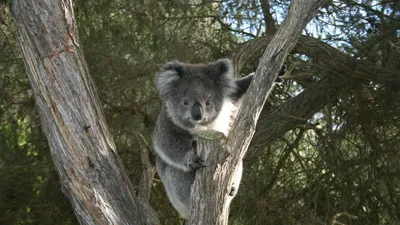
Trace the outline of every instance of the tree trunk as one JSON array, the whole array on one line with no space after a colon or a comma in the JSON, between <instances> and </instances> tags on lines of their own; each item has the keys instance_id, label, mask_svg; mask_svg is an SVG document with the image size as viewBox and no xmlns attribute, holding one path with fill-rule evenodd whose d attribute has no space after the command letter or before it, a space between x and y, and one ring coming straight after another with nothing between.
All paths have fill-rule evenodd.
<instances>
[{"instance_id":1,"label":"tree trunk","mask_svg":"<svg viewBox=\"0 0 400 225\"><path fill-rule=\"evenodd\" d=\"M301 35L302 31L321 5L327 2L327 0L293 0L290 5L288 15L286 19L270 42L261 59L255 75L247 93L232 129L227 139L210 140L202 138L198 140L198 147L200 152L206 151L207 154L212 154L213 158L210 166L197 172L195 181L192 187L190 213L191 217L189 221L190 225L212 224L221 225L226 225L228 220L229 208L230 201L228 196L232 178L237 167L245 155L256 128L256 123L270 91L283 63L289 52L291 52ZM206 160L210 160L211 156L209 155Z\"/></svg>"},{"instance_id":2,"label":"tree trunk","mask_svg":"<svg viewBox=\"0 0 400 225\"><path fill-rule=\"evenodd\" d=\"M24 57L25 65L35 97L44 132L49 143L53 160L59 174L64 193L68 196L80 224L159 224L147 202L136 199L132 186L116 151L115 145L109 133L93 83L90 78L89 73L80 44L71 0L13 0L12 5L12 13L17 27L19 43Z\"/></svg>"},{"instance_id":3,"label":"tree trunk","mask_svg":"<svg viewBox=\"0 0 400 225\"><path fill-rule=\"evenodd\" d=\"M232 167L225 167L229 164L225 164L222 167L220 162L226 162L231 155L221 144L223 134L215 131L207 131L198 133L198 155L207 162L207 167L200 169L196 172L196 178L191 190L190 215L189 224L228 224L229 204L232 198L229 194L231 186L230 183L230 179L226 179L225 175L228 170L232 170Z\"/></svg>"}]
</instances>

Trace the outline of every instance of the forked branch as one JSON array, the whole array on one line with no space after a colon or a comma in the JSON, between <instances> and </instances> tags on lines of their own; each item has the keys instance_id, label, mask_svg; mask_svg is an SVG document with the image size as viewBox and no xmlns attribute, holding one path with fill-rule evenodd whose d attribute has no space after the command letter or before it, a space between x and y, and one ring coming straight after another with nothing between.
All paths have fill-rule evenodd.
<instances>
[{"instance_id":1,"label":"forked branch","mask_svg":"<svg viewBox=\"0 0 400 225\"><path fill-rule=\"evenodd\" d=\"M211 162L215 164L196 174L196 179L192 187L190 215L189 225L195 225L208 224L223 225L227 224L228 220L229 208L230 200L228 196L230 188L230 182L233 178L235 170L241 162L247 150L255 132L256 123L270 91L285 59L289 53L294 47L301 35L302 31L315 14L320 6L327 2L327 0L293 0L290 5L288 15L286 19L270 42L261 59L251 85L231 131L227 139L211 140L199 138L199 151L212 151L213 158ZM220 189L210 188L201 188L211 184L212 183Z\"/></svg>"}]
</instances>

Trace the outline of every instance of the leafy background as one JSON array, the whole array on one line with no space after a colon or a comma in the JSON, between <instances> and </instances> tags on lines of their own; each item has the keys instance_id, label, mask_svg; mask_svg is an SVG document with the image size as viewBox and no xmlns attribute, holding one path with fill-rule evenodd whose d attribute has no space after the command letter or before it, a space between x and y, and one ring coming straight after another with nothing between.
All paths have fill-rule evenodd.
<instances>
[{"instance_id":1,"label":"leafy background","mask_svg":"<svg viewBox=\"0 0 400 225\"><path fill-rule=\"evenodd\" d=\"M250 153L245 160L245 173L239 192L231 208L230 223L235 225L256 224L400 224L400 37L400 2L395 0L376 1L370 0L343 0L329 2L302 33L318 43L290 55L287 62L291 72L280 86L276 86L265 107L263 115L267 116L280 111L283 104L296 101L295 96L327 79L333 82L342 77L350 77L348 87L337 97L327 98L327 103L310 118L296 118L305 120L301 126L294 126L285 134L272 139L263 138L263 132L268 132L268 125L261 119ZM75 0L74 4L79 33L91 74L95 81L109 126L128 173L137 189L142 169L140 158L141 148L149 149L153 161L151 138L160 103L153 83L154 75L166 61L175 59L193 63L206 62L233 55L246 43L273 35L283 20L289 4L286 0L225 1L177 0L158 1L104 0ZM62 191L41 126L25 70L8 4L0 2L0 224L77 224L72 208ZM156 174L152 181L150 201L163 224L178 224L180 219L168 201ZM249 73L258 64L256 56L241 69L239 76ZM246 51L259 54L263 49L250 48ZM364 70L369 77L359 77L358 70ZM332 51L344 57L331 56ZM287 120L295 118L285 115Z\"/></svg>"}]
</instances>

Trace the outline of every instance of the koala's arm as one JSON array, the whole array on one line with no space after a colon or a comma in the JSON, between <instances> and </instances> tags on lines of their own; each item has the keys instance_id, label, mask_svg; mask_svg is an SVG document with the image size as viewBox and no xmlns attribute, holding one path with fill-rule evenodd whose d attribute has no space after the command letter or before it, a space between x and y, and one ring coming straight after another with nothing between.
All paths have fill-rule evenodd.
<instances>
[{"instance_id":1,"label":"koala's arm","mask_svg":"<svg viewBox=\"0 0 400 225\"><path fill-rule=\"evenodd\" d=\"M197 141L182 137L167 137L170 135L164 135L160 136L156 137L154 147L157 154L165 163L171 166L183 171L192 171L196 170L205 166L204 161L197 155L196 150L196 142Z\"/></svg>"},{"instance_id":2,"label":"koala's arm","mask_svg":"<svg viewBox=\"0 0 400 225\"><path fill-rule=\"evenodd\" d=\"M168 123L163 123L162 119L158 121L157 130L153 138L154 146L157 156L163 160L167 164L180 170L185 171L192 171L196 170L205 166L205 162L198 156L196 150L197 144L192 135L188 132L181 130L172 124Z\"/></svg>"},{"instance_id":3,"label":"koala's arm","mask_svg":"<svg viewBox=\"0 0 400 225\"><path fill-rule=\"evenodd\" d=\"M253 72L246 76L235 80L236 87L236 91L234 92L232 97L233 97L234 100L240 99L247 91L250 85L254 75L254 72ZM283 64L277 78L276 78L275 82L281 83L283 81L283 77L287 72L287 66L284 64Z\"/></svg>"},{"instance_id":4,"label":"koala's arm","mask_svg":"<svg viewBox=\"0 0 400 225\"><path fill-rule=\"evenodd\" d=\"M233 96L232 96L234 100L240 99L247 91L250 85L253 78L253 74L255 73L252 73L242 78L236 79L235 82L236 86L236 90L233 94Z\"/></svg>"}]
</instances>

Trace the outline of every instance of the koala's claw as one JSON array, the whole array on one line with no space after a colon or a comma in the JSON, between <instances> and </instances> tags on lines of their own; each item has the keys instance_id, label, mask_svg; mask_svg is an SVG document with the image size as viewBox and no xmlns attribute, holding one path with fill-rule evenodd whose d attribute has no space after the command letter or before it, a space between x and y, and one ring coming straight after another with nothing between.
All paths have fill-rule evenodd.
<instances>
[{"instance_id":1,"label":"koala's claw","mask_svg":"<svg viewBox=\"0 0 400 225\"><path fill-rule=\"evenodd\" d=\"M201 168L206 167L206 165L205 161L204 161L200 159L199 160L193 163L189 164L189 168L190 166L191 170L195 171L193 170L197 170Z\"/></svg>"},{"instance_id":2,"label":"koala's claw","mask_svg":"<svg viewBox=\"0 0 400 225\"><path fill-rule=\"evenodd\" d=\"M280 84L281 83L285 80L284 79L280 77L277 77L275 81L275 82Z\"/></svg>"},{"instance_id":3,"label":"koala's claw","mask_svg":"<svg viewBox=\"0 0 400 225\"><path fill-rule=\"evenodd\" d=\"M205 161L198 156L197 155L194 151L190 152L189 152L187 156L187 165L190 169L194 171L195 170L205 167L206 165Z\"/></svg>"},{"instance_id":4,"label":"koala's claw","mask_svg":"<svg viewBox=\"0 0 400 225\"><path fill-rule=\"evenodd\" d=\"M287 72L287 65L283 64L279 73L278 72L278 76L275 81L275 82L279 84L283 82L285 80L282 78Z\"/></svg>"},{"instance_id":5,"label":"koala's claw","mask_svg":"<svg viewBox=\"0 0 400 225\"><path fill-rule=\"evenodd\" d=\"M280 71L278 75L278 77L280 77L286 74L287 72L287 65L285 64L283 64Z\"/></svg>"},{"instance_id":6,"label":"koala's claw","mask_svg":"<svg viewBox=\"0 0 400 225\"><path fill-rule=\"evenodd\" d=\"M232 188L231 186L231 189L229 193L229 196L235 196L237 193L237 188L233 186Z\"/></svg>"}]
</instances>

